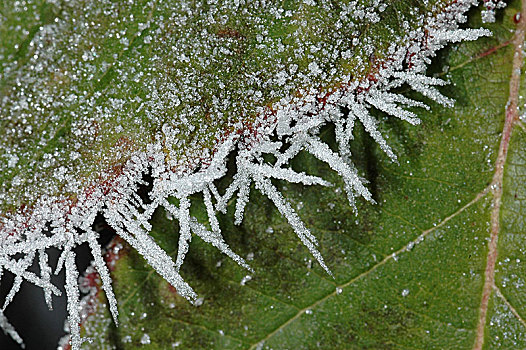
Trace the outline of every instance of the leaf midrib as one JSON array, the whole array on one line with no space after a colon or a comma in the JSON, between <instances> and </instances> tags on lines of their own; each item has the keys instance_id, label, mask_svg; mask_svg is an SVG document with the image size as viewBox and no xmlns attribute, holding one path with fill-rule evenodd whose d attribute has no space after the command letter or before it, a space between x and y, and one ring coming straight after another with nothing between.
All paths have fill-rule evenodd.
<instances>
[{"instance_id":1,"label":"leaf midrib","mask_svg":"<svg viewBox=\"0 0 526 350\"><path fill-rule=\"evenodd\" d=\"M490 186L493 194L491 216L491 230L486 263L484 284L479 311L479 316L477 328L477 333L474 344L473 350L482 350L484 343L484 337L490 296L496 288L495 281L495 267L498 255L498 241L500 230L500 214L502 202L503 190L504 168L505 168L509 146L513 130L519 120L518 107L519 94L521 74L521 69L524 65L523 46L525 41L526 25L526 15L522 13L512 41L514 48L513 62L510 80L510 84L509 97L505 112L505 120L502 133L501 141L499 145L498 155L495 164L495 172L492 182ZM521 10L526 9L526 0L521 0ZM514 313L516 318L518 313Z\"/></svg>"}]
</instances>

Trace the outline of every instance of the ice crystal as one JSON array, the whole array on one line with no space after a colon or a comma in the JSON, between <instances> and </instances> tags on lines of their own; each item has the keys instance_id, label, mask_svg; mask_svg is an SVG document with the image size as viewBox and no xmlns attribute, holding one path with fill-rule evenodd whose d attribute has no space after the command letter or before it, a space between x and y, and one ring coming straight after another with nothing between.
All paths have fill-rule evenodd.
<instances>
[{"instance_id":1,"label":"ice crystal","mask_svg":"<svg viewBox=\"0 0 526 350\"><path fill-rule=\"evenodd\" d=\"M488 23L496 22L495 21L495 10L506 6L505 2L501 0L484 0L484 5L486 9L482 11L482 18L483 22Z\"/></svg>"},{"instance_id":2,"label":"ice crystal","mask_svg":"<svg viewBox=\"0 0 526 350\"><path fill-rule=\"evenodd\" d=\"M23 348L25 348L24 344L22 339L11 324L9 323L7 319L4 315L2 311L0 311L0 327L4 332L4 333L8 335L19 344Z\"/></svg>"},{"instance_id":3,"label":"ice crystal","mask_svg":"<svg viewBox=\"0 0 526 350\"><path fill-rule=\"evenodd\" d=\"M54 273L65 268L70 332L72 349L78 350L86 339L80 337L80 324L83 318L74 248L83 243L88 243L94 257L93 267L98 272L114 321L118 320L117 300L112 289L110 273L97 240L99 234L92 228L96 215L101 214L118 235L139 252L152 267L183 296L199 306L202 302L180 274L193 234L212 245L246 269L253 272L245 260L229 248L223 238L216 211L225 212L229 201L236 195L235 224L241 224L251 189L255 188L270 200L290 225L299 239L327 273L331 272L318 249L318 241L301 219L299 214L273 183L273 179L306 185L332 186L329 182L317 176L295 171L289 162L301 152L307 152L328 166L342 178L350 205L354 207L357 196L373 203L372 196L353 163L350 145L354 126L358 121L390 158L396 161L396 156L377 127L378 122L369 111L373 108L412 124L420 123L414 108L429 108L427 104L393 92L395 88L406 85L427 98L445 106L452 106L453 100L441 94L438 88L447 82L426 75L426 67L436 52L448 43L474 39L490 33L483 29L459 29L458 24L467 20L463 15L477 0L455 1L433 15L421 16L418 28L411 31L388 49L388 56L373 74L357 81L348 76L337 76L342 85L328 93L310 87L292 95L281 95L278 87L287 86L294 79L302 86L326 79L327 64L317 56L332 59L331 52L321 45L304 46L302 42L289 47L258 34L256 46L270 55L287 50L297 59L308 59L310 63L302 70L297 64L285 65L275 72L269 66L270 80L262 82L255 74L246 77L253 87L259 84L272 93L267 99L281 98L270 111L260 107L264 101L261 91L251 88L242 92L248 99L247 106L239 107L242 114L258 113L250 131L238 123L232 126L239 132L218 135L218 145L212 149L205 149L192 157L171 157L170 150L194 147L179 138L184 126L198 136L206 134L206 126L189 121L195 112L201 86L189 84L190 78L202 74L193 70L184 52L191 52L197 57L202 57L203 50L211 50L183 40L181 29L188 19L184 14L172 17L174 36L173 51L178 54L180 80L168 83L161 74L153 80L146 101L136 96L132 102L138 111L144 109L145 118L162 126L154 141L132 155L117 176L78 194L74 203L66 197L46 196L39 198L31 210L22 211L3 217L0 226L0 268L15 275L14 283L0 311L0 327L20 344L21 339L2 313L17 293L23 280L43 288L46 301L51 308L52 296L61 293L49 280L52 273L45 250L53 246L63 250ZM160 207L179 224L179 243L175 261L149 236L151 216ZM341 19L366 23L377 23L386 5L377 0L368 8L355 0L342 7ZM45 153L43 167L53 169L54 181L75 189L82 187L66 167L55 164L57 158ZM225 46L214 47L225 61L231 62L232 53L236 50L235 32L225 32L215 38L204 30L198 34L210 41L224 40ZM209 222L200 222L190 214L191 196L202 193ZM219 192L213 183L227 175L227 159L235 154L236 171L224 193ZM338 148L335 152L319 138L319 129L326 124L334 124ZM125 99L110 98L111 106L95 108L95 115L105 119L107 114L126 107ZM235 102L226 96L223 100L215 97L209 114L219 116ZM74 128L80 138L95 135L83 131L94 127L94 118L80 118ZM154 180L147 202L136 193L147 172ZM163 110L177 111L179 124L162 123ZM72 94L61 98L54 108L67 108L80 97ZM16 154L7 152L4 156L7 170L16 167L20 160ZM43 28L35 40L52 39L56 26ZM95 50L87 50L79 56L82 62L90 62L98 58ZM374 46L365 39L362 48L367 55L374 53ZM40 268L40 276L28 270L36 257ZM119 43L125 46L135 37L118 34ZM350 57L349 51L337 49L333 59ZM16 91L21 104L9 108L23 108L26 97L22 91ZM291 12L271 11L276 18L293 17ZM95 70L82 71L72 66L72 71L86 75L96 74ZM14 175L11 184L15 189L24 181ZM306 24L300 21L294 24L298 31L307 31ZM82 150L78 149L67 160L78 161ZM153 32L144 38L145 43L155 43ZM93 105L98 95L81 97ZM224 91L223 83L214 82L213 89ZM146 20L138 30L144 30L152 24ZM140 343L147 344L151 341L145 333ZM248 275L240 282L243 286L252 278ZM273 155L275 162L268 162L265 155ZM43 53L49 59L53 58L53 51ZM486 2L486 6L495 8L501 5ZM358 32L353 39L347 38L355 46ZM188 84L181 92L179 84ZM357 64L357 72L365 66ZM205 66L213 63L200 60ZM47 91L50 102L52 91ZM336 25L343 26L340 19ZM141 81L138 75L132 78Z\"/></svg>"}]
</instances>

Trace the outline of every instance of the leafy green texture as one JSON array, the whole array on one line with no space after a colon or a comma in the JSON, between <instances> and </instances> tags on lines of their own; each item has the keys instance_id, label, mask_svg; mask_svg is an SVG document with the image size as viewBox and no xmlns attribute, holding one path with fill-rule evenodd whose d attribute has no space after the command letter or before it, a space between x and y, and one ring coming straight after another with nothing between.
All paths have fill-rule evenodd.
<instances>
[{"instance_id":1,"label":"leafy green texture","mask_svg":"<svg viewBox=\"0 0 526 350\"><path fill-rule=\"evenodd\" d=\"M134 151L146 151L146 146L159 139L163 143L166 156L183 168L191 168L200 157L207 158L219 139L251 122L263 109L282 99L312 88L328 91L351 79L363 79L386 55L386 49L391 43L400 41L408 31L422 25L420 17L430 11L437 11L446 1L393 1L381 11L381 18L358 17L351 15L358 8L378 7L378 2L362 1L351 4L348 13L342 12L351 1L340 2L336 5L318 6L296 1L284 1L277 13L273 2L259 6L227 1L211 5L205 1L189 2L148 0L125 2L101 1L53 1L34 0L26 2L6 1L0 5L0 89L2 116L0 123L0 208L2 215L23 205L30 206L43 197L59 198L74 201L91 187L116 176ZM325 66L309 66L320 56Z\"/></svg>"},{"instance_id":2,"label":"leafy green texture","mask_svg":"<svg viewBox=\"0 0 526 350\"><path fill-rule=\"evenodd\" d=\"M357 216L348 205L339 178L325 166L306 154L300 154L294 161L293 168L321 176L338 185L331 189L276 183L320 241L320 250L334 274L333 280L318 266L268 199L253 190L242 225L234 227L232 215L220 217L226 242L249 262L256 272L246 279L247 272L198 239L194 239L182 273L203 299L200 306L189 305L133 251L124 247L112 273L121 311L119 328L96 327L96 323L109 316L103 306L85 322L85 334L96 338L93 348L133 349L142 345L149 349L209 349L515 349L526 347L525 230L526 128L517 118L512 121L508 155L504 163L501 198L495 189L496 160L502 149L502 133L508 123L505 118L510 97L510 78L517 65L516 46L512 40L517 33L516 14L522 5L516 0L500 13L496 24L488 25L494 37L452 46L442 52L430 69L452 83L442 91L457 100L454 109L432 104L432 112L421 113L422 126L414 127L397 120L384 118L381 126L399 157L399 164L392 163L361 128L355 129L354 160L363 176L367 178L377 206L359 201ZM166 251L176 253L178 237L177 226L160 210L154 215L152 235ZM499 220L496 262L491 265L492 218ZM193 206L194 216L206 220L205 206ZM329 144L333 139L333 129L322 129L322 136ZM473 13L471 26L480 26L480 13ZM526 96L523 74L522 85L517 96ZM499 197L503 202L495 213L495 202ZM524 100L519 99L520 113L524 113ZM229 213L234 213L234 203L230 203ZM488 265L492 278L488 286ZM485 293L490 303L484 305Z\"/></svg>"},{"instance_id":3,"label":"leafy green texture","mask_svg":"<svg viewBox=\"0 0 526 350\"><path fill-rule=\"evenodd\" d=\"M521 348L526 346L526 340L523 335L526 328L526 297L524 291L525 271L523 262L525 247L524 241L526 212L524 208L525 192L525 173L526 163L525 159L526 135L526 129L517 127L512 136L506 171L508 176L505 177L503 202L503 208L501 214L502 225L499 240L498 253L499 253L496 270L496 279L495 283L497 287L491 297L490 304L490 318L488 324L487 348Z\"/></svg>"},{"instance_id":4,"label":"leafy green texture","mask_svg":"<svg viewBox=\"0 0 526 350\"><path fill-rule=\"evenodd\" d=\"M401 95L406 86L443 105L453 105L436 87L445 85L443 80L424 75L431 58L449 42L472 41L491 32L484 29L460 29L466 18L463 14L476 2L469 0L454 2L360 2L316 4L312 2L266 2L254 7L252 3L202 1L150 2L41 2L35 1L2 8L2 32L10 38L1 49L2 116L0 218L0 266L16 276L0 313L0 327L20 343L21 339L2 315L25 280L42 288L46 302L51 308L53 296L61 293L51 282L51 271L65 268L68 317L72 350L79 350L84 341L78 329L86 310L81 313L75 247L88 242L113 316L117 320L118 311L107 266L102 259L96 229L101 217L183 296L193 302L198 296L179 274L193 233L251 271L250 267L224 243L216 215L237 191L235 222L241 222L251 183L271 200L322 268L333 277L317 247L318 242L282 195L291 191L282 184L277 189L270 179L279 179L294 183L331 185L325 180L286 168L301 149L332 167L342 178L352 208L356 194L374 203L349 156L356 152L365 176L371 177L371 188L378 198L378 169L370 166L375 150L365 133L355 132L358 142L349 149L356 120L393 161L396 157L377 127L380 110L416 126L420 121L412 109L430 106ZM152 213L161 206L180 222L176 262L150 237ZM294 167L308 166L312 172L326 172L304 153L294 160ZM46 250L52 247L62 250L57 265L51 267ZM396 139L397 122L390 122L383 133ZM226 177L228 155L237 170ZM484 295L494 276L492 268L484 285ZM151 190L140 189L149 173ZM338 140L338 155L326 144ZM151 344L150 334L144 333L139 342ZM29 271L38 257L38 274ZM205 210L211 230L202 225ZM202 195L201 208L189 204L198 200ZM491 252L496 251L493 226ZM484 297L481 309L487 310L488 297ZM324 129L325 143L319 140L320 129ZM244 276L241 285L246 285L252 277ZM168 240L168 252L176 242ZM248 229L261 229L247 222Z\"/></svg>"}]
</instances>

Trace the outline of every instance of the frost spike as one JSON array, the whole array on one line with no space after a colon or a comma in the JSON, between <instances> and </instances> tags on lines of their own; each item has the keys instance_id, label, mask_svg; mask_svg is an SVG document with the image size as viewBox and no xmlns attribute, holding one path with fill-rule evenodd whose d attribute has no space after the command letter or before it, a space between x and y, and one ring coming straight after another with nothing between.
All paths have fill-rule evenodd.
<instances>
[{"instance_id":1,"label":"frost spike","mask_svg":"<svg viewBox=\"0 0 526 350\"><path fill-rule=\"evenodd\" d=\"M426 104L425 103L408 98L400 94L382 91L383 92L378 92L378 98L385 101L390 103L395 102L397 102L409 107L416 107L423 108L430 111L430 107Z\"/></svg>"},{"instance_id":2,"label":"frost spike","mask_svg":"<svg viewBox=\"0 0 526 350\"><path fill-rule=\"evenodd\" d=\"M23 274L25 273L20 274L14 273L16 274L15 279L11 288L8 294L5 298L4 304L1 311L5 311L6 307L10 304L16 294L19 290L22 282L23 282ZM35 252L31 252L18 261L13 264L16 266L17 270L26 272L26 269L31 265L35 255Z\"/></svg>"},{"instance_id":3,"label":"frost spike","mask_svg":"<svg viewBox=\"0 0 526 350\"><path fill-rule=\"evenodd\" d=\"M258 173L252 173L252 176L258 189L271 200L280 212L285 216L296 233L304 237L311 242L313 246L318 244L317 238L306 228L302 221L290 205L269 179L265 178Z\"/></svg>"},{"instance_id":4,"label":"frost spike","mask_svg":"<svg viewBox=\"0 0 526 350\"><path fill-rule=\"evenodd\" d=\"M338 144L338 149L341 156L344 161L355 171L354 167L352 164L351 157L350 142L353 138L353 134L354 122L355 118L353 114L349 112L349 116L345 122L343 120L339 120L335 122L335 134L336 140Z\"/></svg>"},{"instance_id":5,"label":"frost spike","mask_svg":"<svg viewBox=\"0 0 526 350\"><path fill-rule=\"evenodd\" d=\"M214 205L213 207L210 191L206 186L203 192L204 202L212 231L216 233L220 233L221 232L220 228L219 223L215 214Z\"/></svg>"},{"instance_id":6,"label":"frost spike","mask_svg":"<svg viewBox=\"0 0 526 350\"><path fill-rule=\"evenodd\" d=\"M9 292L5 298L4 303L1 310L3 312L13 299L16 294L19 290L23 279L20 275L16 275L12 286Z\"/></svg>"},{"instance_id":7,"label":"frost spike","mask_svg":"<svg viewBox=\"0 0 526 350\"><path fill-rule=\"evenodd\" d=\"M286 164L293 158L303 149L304 145L301 141L297 141L295 137L290 140L291 141L291 145L287 149L285 152L278 155L277 160L275 164L275 167L280 167Z\"/></svg>"},{"instance_id":8,"label":"frost spike","mask_svg":"<svg viewBox=\"0 0 526 350\"><path fill-rule=\"evenodd\" d=\"M343 121L339 120L335 122L335 137L338 144L339 153L341 154L342 158L348 161L351 155L349 144L350 140L352 136L352 133L347 133L345 129L345 125Z\"/></svg>"},{"instance_id":9,"label":"frost spike","mask_svg":"<svg viewBox=\"0 0 526 350\"><path fill-rule=\"evenodd\" d=\"M5 260L0 258L0 263L5 267L3 268L11 272L16 276L20 276L27 281L39 287L44 288L49 288L52 292L54 294L58 296L62 294L59 289L52 284L51 283L47 283L33 273L29 271L22 269L14 262L8 261L10 260Z\"/></svg>"},{"instance_id":10,"label":"frost spike","mask_svg":"<svg viewBox=\"0 0 526 350\"><path fill-rule=\"evenodd\" d=\"M324 143L312 137L308 139L308 146L307 151L320 160L326 163L344 179L345 183L349 185L349 187L355 190L368 201L373 201L372 196L368 189L363 185L354 169L349 166L335 153Z\"/></svg>"},{"instance_id":11,"label":"frost spike","mask_svg":"<svg viewBox=\"0 0 526 350\"><path fill-rule=\"evenodd\" d=\"M51 284L51 279L50 281L52 271L48 263L48 256L44 249L40 249L39 252L39 264L41 276L42 280L47 283ZM45 301L49 309L51 310L53 309L52 304L52 292L50 288L44 288L44 293Z\"/></svg>"},{"instance_id":12,"label":"frost spike","mask_svg":"<svg viewBox=\"0 0 526 350\"><path fill-rule=\"evenodd\" d=\"M361 122L365 129L376 142L385 153L395 162L397 158L393 152L391 148L387 144L385 140L379 131L378 131L376 126L377 122L369 113L365 107L357 103L353 103L348 106L352 109L351 110Z\"/></svg>"},{"instance_id":13,"label":"frost spike","mask_svg":"<svg viewBox=\"0 0 526 350\"><path fill-rule=\"evenodd\" d=\"M3 330L4 334L9 335L13 340L19 344L22 349L25 349L25 344L24 344L22 339L11 324L10 324L5 316L1 310L0 311L0 328Z\"/></svg>"},{"instance_id":14,"label":"frost spike","mask_svg":"<svg viewBox=\"0 0 526 350\"><path fill-rule=\"evenodd\" d=\"M216 201L216 202L220 200L221 197L217 190L217 189L213 182L209 184L208 187L214 197Z\"/></svg>"},{"instance_id":15,"label":"frost spike","mask_svg":"<svg viewBox=\"0 0 526 350\"><path fill-rule=\"evenodd\" d=\"M191 240L191 233L189 221L190 221L190 213L189 215L190 202L187 197L183 197L179 199L180 203L179 204L178 217L180 229L179 231L178 252L175 265L176 267L176 271L179 271L182 265L187 252L189 248L189 244Z\"/></svg>"},{"instance_id":16,"label":"frost spike","mask_svg":"<svg viewBox=\"0 0 526 350\"><path fill-rule=\"evenodd\" d=\"M285 216L294 230L296 234L322 267L330 276L334 277L332 273L326 265L323 258L320 253L316 248L313 242L309 239L313 237L309 230L305 226L299 217L289 204L272 184L270 180L258 175L255 175L255 180L257 188L272 201L283 216Z\"/></svg>"},{"instance_id":17,"label":"frost spike","mask_svg":"<svg viewBox=\"0 0 526 350\"><path fill-rule=\"evenodd\" d=\"M227 206L228 202L241 185L243 181L245 181L244 177L242 176L238 173L236 173L233 178L233 180L226 190L225 194L217 201L216 206L217 210L223 213L226 213Z\"/></svg>"},{"instance_id":18,"label":"frost spike","mask_svg":"<svg viewBox=\"0 0 526 350\"><path fill-rule=\"evenodd\" d=\"M222 237L219 233L208 231L204 225L200 224L194 217L190 221L190 225L193 232L204 241L211 244L240 265L251 272L255 271L248 265L244 259L232 251L224 241Z\"/></svg>"},{"instance_id":19,"label":"frost spike","mask_svg":"<svg viewBox=\"0 0 526 350\"><path fill-rule=\"evenodd\" d=\"M402 73L398 72L393 75L398 78L402 81L407 83L411 88L434 101L444 106L448 107L452 107L454 104L454 100L444 96L433 86L435 85L442 86L447 84L444 80L436 78L426 76L426 75L407 72Z\"/></svg>"},{"instance_id":20,"label":"frost spike","mask_svg":"<svg viewBox=\"0 0 526 350\"><path fill-rule=\"evenodd\" d=\"M271 177L273 178L287 181L291 183L301 183L305 185L316 185L329 186L333 185L330 182L326 181L319 177L315 176L307 175L304 173L299 173L287 168L272 167L266 164L262 164L260 165L254 165L255 169L253 171L260 173L263 177Z\"/></svg>"},{"instance_id":21,"label":"frost spike","mask_svg":"<svg viewBox=\"0 0 526 350\"><path fill-rule=\"evenodd\" d=\"M373 96L366 97L366 101L378 109L390 115L397 117L402 120L406 121L414 125L420 124L420 120L415 113L406 110L392 103L387 102L379 96Z\"/></svg>"},{"instance_id":22,"label":"frost spike","mask_svg":"<svg viewBox=\"0 0 526 350\"><path fill-rule=\"evenodd\" d=\"M294 126L291 130L293 134L297 134L309 131L318 127L324 124L325 121L321 119L315 118L317 119L310 119L312 120L307 119L306 121L299 121L296 126Z\"/></svg>"},{"instance_id":23,"label":"frost spike","mask_svg":"<svg viewBox=\"0 0 526 350\"><path fill-rule=\"evenodd\" d=\"M492 34L491 30L481 28L477 29L468 28L468 29L445 30L435 31L431 34L433 39L440 42L444 42L451 43L465 41L473 41L483 36L491 36Z\"/></svg>"},{"instance_id":24,"label":"frost spike","mask_svg":"<svg viewBox=\"0 0 526 350\"><path fill-rule=\"evenodd\" d=\"M72 350L80 350L83 340L80 336L80 324L81 320L80 315L79 291L78 286L78 273L75 261L75 253L72 251L68 251L65 258L65 264L66 278L65 288L67 297L68 322L71 335L71 342Z\"/></svg>"},{"instance_id":25,"label":"frost spike","mask_svg":"<svg viewBox=\"0 0 526 350\"><path fill-rule=\"evenodd\" d=\"M249 200L250 192L250 179L244 178L241 182L239 188L236 204L234 216L235 219L234 222L235 225L240 225L243 219L244 211L245 207Z\"/></svg>"},{"instance_id":26,"label":"frost spike","mask_svg":"<svg viewBox=\"0 0 526 350\"><path fill-rule=\"evenodd\" d=\"M57 262L57 263L54 274L58 275L62 269L64 265L68 252L72 250L74 245L74 240L72 236L67 242Z\"/></svg>"},{"instance_id":27,"label":"frost spike","mask_svg":"<svg viewBox=\"0 0 526 350\"><path fill-rule=\"evenodd\" d=\"M99 243L97 242L98 234L91 230L87 231L88 235L88 243L91 250L92 255L94 259L94 264L100 277L102 282L102 286L104 290L109 304L109 308L113 318L115 325L118 326L118 314L117 301L113 291L110 274L106 264L103 258L103 255Z\"/></svg>"},{"instance_id":28,"label":"frost spike","mask_svg":"<svg viewBox=\"0 0 526 350\"><path fill-rule=\"evenodd\" d=\"M175 268L175 264L165 251L156 244L151 237L144 233L140 227L122 219L118 221L118 213L107 210L103 213L107 221L117 232L122 238L135 248L160 275L177 290L178 293L189 300L195 299L197 295L189 285L184 281ZM131 230L137 238L134 237L121 227L123 224Z\"/></svg>"}]
</instances>

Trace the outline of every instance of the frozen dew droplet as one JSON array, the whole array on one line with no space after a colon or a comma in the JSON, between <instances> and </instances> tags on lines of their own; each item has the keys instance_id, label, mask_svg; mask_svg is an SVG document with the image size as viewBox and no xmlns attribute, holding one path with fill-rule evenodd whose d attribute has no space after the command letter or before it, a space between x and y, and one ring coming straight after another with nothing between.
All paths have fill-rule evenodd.
<instances>
[{"instance_id":1,"label":"frozen dew droplet","mask_svg":"<svg viewBox=\"0 0 526 350\"><path fill-rule=\"evenodd\" d=\"M146 333L144 333L140 340L140 343L144 345L150 344L151 342L150 336Z\"/></svg>"},{"instance_id":2,"label":"frozen dew droplet","mask_svg":"<svg viewBox=\"0 0 526 350\"><path fill-rule=\"evenodd\" d=\"M121 341L124 343L131 343L132 339L133 338L129 335L127 335L123 337Z\"/></svg>"},{"instance_id":3,"label":"frozen dew droplet","mask_svg":"<svg viewBox=\"0 0 526 350\"><path fill-rule=\"evenodd\" d=\"M247 282L251 280L253 278L249 275L247 275L243 277L240 283L241 286L244 286Z\"/></svg>"},{"instance_id":4,"label":"frozen dew droplet","mask_svg":"<svg viewBox=\"0 0 526 350\"><path fill-rule=\"evenodd\" d=\"M307 264L307 269L312 269L313 263L312 259L308 259Z\"/></svg>"}]
</instances>

